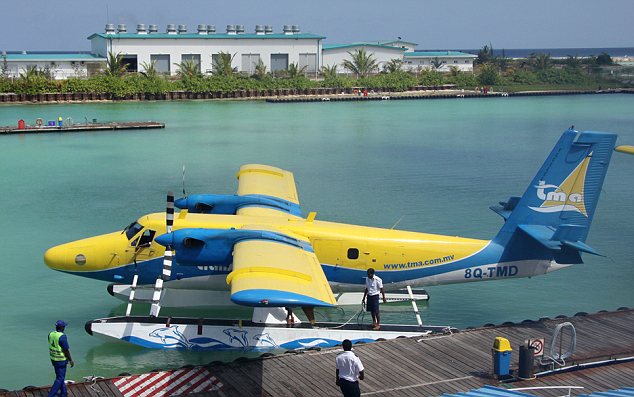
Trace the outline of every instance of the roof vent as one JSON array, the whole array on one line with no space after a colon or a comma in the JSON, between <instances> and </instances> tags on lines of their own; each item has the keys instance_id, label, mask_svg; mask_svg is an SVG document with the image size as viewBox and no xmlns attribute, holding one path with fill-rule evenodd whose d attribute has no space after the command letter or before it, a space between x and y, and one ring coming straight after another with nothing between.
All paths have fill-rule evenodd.
<instances>
[{"instance_id":1,"label":"roof vent","mask_svg":"<svg viewBox=\"0 0 634 397\"><path fill-rule=\"evenodd\" d=\"M205 24L198 24L198 26L197 30L199 35L206 35L207 33L207 25Z\"/></svg>"},{"instance_id":2,"label":"roof vent","mask_svg":"<svg viewBox=\"0 0 634 397\"><path fill-rule=\"evenodd\" d=\"M169 34L176 34L176 25L174 24L168 24L166 28L166 33Z\"/></svg>"},{"instance_id":3,"label":"roof vent","mask_svg":"<svg viewBox=\"0 0 634 397\"><path fill-rule=\"evenodd\" d=\"M137 34L147 34L146 24L137 24Z\"/></svg>"},{"instance_id":4,"label":"roof vent","mask_svg":"<svg viewBox=\"0 0 634 397\"><path fill-rule=\"evenodd\" d=\"M123 33L127 33L127 29L125 24L118 24L118 32L119 34Z\"/></svg>"},{"instance_id":5,"label":"roof vent","mask_svg":"<svg viewBox=\"0 0 634 397\"><path fill-rule=\"evenodd\" d=\"M256 25L255 27L255 31L256 35L264 35L265 33L265 29L264 25Z\"/></svg>"},{"instance_id":6,"label":"roof vent","mask_svg":"<svg viewBox=\"0 0 634 397\"><path fill-rule=\"evenodd\" d=\"M178 27L178 32L179 34L183 34L187 33L187 26L183 24L179 24Z\"/></svg>"},{"instance_id":7,"label":"roof vent","mask_svg":"<svg viewBox=\"0 0 634 397\"><path fill-rule=\"evenodd\" d=\"M273 29L272 25L265 25L265 34L271 34L273 33Z\"/></svg>"},{"instance_id":8,"label":"roof vent","mask_svg":"<svg viewBox=\"0 0 634 397\"><path fill-rule=\"evenodd\" d=\"M115 34L115 25L111 23L105 25L105 34Z\"/></svg>"},{"instance_id":9,"label":"roof vent","mask_svg":"<svg viewBox=\"0 0 634 397\"><path fill-rule=\"evenodd\" d=\"M215 25L207 25L207 32L210 33L214 33L216 32L216 28Z\"/></svg>"},{"instance_id":10,"label":"roof vent","mask_svg":"<svg viewBox=\"0 0 634 397\"><path fill-rule=\"evenodd\" d=\"M300 29L299 25L292 25L292 30L293 34L297 34L300 33Z\"/></svg>"},{"instance_id":11,"label":"roof vent","mask_svg":"<svg viewBox=\"0 0 634 397\"><path fill-rule=\"evenodd\" d=\"M234 25L227 25L226 30L227 34L231 35L235 35L236 33L236 26Z\"/></svg>"},{"instance_id":12,"label":"roof vent","mask_svg":"<svg viewBox=\"0 0 634 397\"><path fill-rule=\"evenodd\" d=\"M154 33L158 33L158 26L155 24L150 24L148 29L150 34Z\"/></svg>"},{"instance_id":13,"label":"roof vent","mask_svg":"<svg viewBox=\"0 0 634 397\"><path fill-rule=\"evenodd\" d=\"M244 34L245 30L244 25L236 25L236 32L239 34Z\"/></svg>"},{"instance_id":14,"label":"roof vent","mask_svg":"<svg viewBox=\"0 0 634 397\"><path fill-rule=\"evenodd\" d=\"M283 28L283 33L287 35L292 35L293 33L291 25L284 25Z\"/></svg>"}]
</instances>

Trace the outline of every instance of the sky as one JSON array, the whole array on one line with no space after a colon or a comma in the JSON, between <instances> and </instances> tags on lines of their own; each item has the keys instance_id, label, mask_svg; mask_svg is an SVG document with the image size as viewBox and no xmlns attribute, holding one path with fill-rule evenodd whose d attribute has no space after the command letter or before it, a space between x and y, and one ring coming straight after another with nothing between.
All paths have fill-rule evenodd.
<instances>
[{"instance_id":1,"label":"sky","mask_svg":"<svg viewBox=\"0 0 634 397\"><path fill-rule=\"evenodd\" d=\"M246 32L253 32L256 24L273 25L274 32L281 32L283 25L300 25L301 31L326 36L325 44L341 44L354 42L391 40L400 37L404 40L417 43L420 50L443 49L477 49L490 42L495 49L528 48L587 48L634 47L634 0L354 0L329 0L313 1L291 0L232 0L228 1L204 0L17 0L3 0L0 15L0 51L45 51L49 50L90 51L90 43L86 38L93 33L103 33L106 23L126 23L129 32L135 32L137 23L158 24L160 32L164 32L166 24L185 24L190 32L195 32L198 24L215 25L218 32L224 32L227 24L244 24Z\"/></svg>"}]
</instances>

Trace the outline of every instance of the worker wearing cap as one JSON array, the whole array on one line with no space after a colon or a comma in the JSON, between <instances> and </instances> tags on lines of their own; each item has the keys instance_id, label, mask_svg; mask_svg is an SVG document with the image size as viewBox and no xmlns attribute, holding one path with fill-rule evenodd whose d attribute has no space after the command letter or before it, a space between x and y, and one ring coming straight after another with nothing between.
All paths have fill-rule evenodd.
<instances>
[{"instance_id":1,"label":"worker wearing cap","mask_svg":"<svg viewBox=\"0 0 634 397\"><path fill-rule=\"evenodd\" d=\"M65 383L66 368L69 363L71 367L74 367L74 363L69 350L69 346L66 335L63 332L67 323L59 319L55 324L56 331L49 333L48 338L49 352L51 361L55 372L56 378L48 395L48 397L54 397L58 395L61 397L67 397L67 389Z\"/></svg>"}]
</instances>

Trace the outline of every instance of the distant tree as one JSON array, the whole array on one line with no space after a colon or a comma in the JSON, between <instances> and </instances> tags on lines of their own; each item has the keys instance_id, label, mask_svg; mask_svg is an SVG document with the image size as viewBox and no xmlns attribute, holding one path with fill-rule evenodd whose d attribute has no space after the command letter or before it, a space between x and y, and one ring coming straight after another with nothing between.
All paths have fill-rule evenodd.
<instances>
[{"instance_id":1,"label":"distant tree","mask_svg":"<svg viewBox=\"0 0 634 397\"><path fill-rule=\"evenodd\" d=\"M395 59L390 59L384 66L384 72L389 73L395 73L402 72L403 70L403 61L402 59L394 58Z\"/></svg>"},{"instance_id":2,"label":"distant tree","mask_svg":"<svg viewBox=\"0 0 634 397\"><path fill-rule=\"evenodd\" d=\"M476 64L483 64L492 62L494 58L493 53L493 48L490 42L488 45L484 45L478 52L478 56L475 61Z\"/></svg>"},{"instance_id":3,"label":"distant tree","mask_svg":"<svg viewBox=\"0 0 634 397\"><path fill-rule=\"evenodd\" d=\"M49 78L48 77L45 71L41 69L34 65L30 66L28 66L22 71L24 72L20 72L20 79L24 81L29 82L34 80L39 77Z\"/></svg>"},{"instance_id":4,"label":"distant tree","mask_svg":"<svg viewBox=\"0 0 634 397\"><path fill-rule=\"evenodd\" d=\"M362 78L367 76L376 70L378 66L377 60L375 59L373 54L367 54L364 47L360 49L356 50L352 53L348 52L351 58L350 60L347 59L343 61L343 67L348 70L355 74L358 78Z\"/></svg>"},{"instance_id":5,"label":"distant tree","mask_svg":"<svg viewBox=\"0 0 634 397\"><path fill-rule=\"evenodd\" d=\"M304 74L306 69L307 69L307 65L304 66L300 68L298 64L299 63L290 63L288 69L288 75L290 78L294 78L305 75Z\"/></svg>"},{"instance_id":6,"label":"distant tree","mask_svg":"<svg viewBox=\"0 0 634 397\"><path fill-rule=\"evenodd\" d=\"M236 54L231 55L229 52L220 52L214 60L213 63L213 73L217 75L229 76L237 72L237 67L232 67L232 63L234 58Z\"/></svg>"},{"instance_id":7,"label":"distant tree","mask_svg":"<svg viewBox=\"0 0 634 397\"><path fill-rule=\"evenodd\" d=\"M449 67L450 75L451 77L455 77L459 76L461 72L459 68L457 66L453 66L453 65Z\"/></svg>"},{"instance_id":8,"label":"distant tree","mask_svg":"<svg viewBox=\"0 0 634 397\"><path fill-rule=\"evenodd\" d=\"M3 54L2 57L1 55L2 60L0 64L0 77L2 77L7 78L9 74L9 68L8 63L7 56Z\"/></svg>"},{"instance_id":9,"label":"distant tree","mask_svg":"<svg viewBox=\"0 0 634 397\"><path fill-rule=\"evenodd\" d=\"M597 56L595 61L597 65L602 65L600 66L606 65L610 65L614 64L614 63L611 57L608 53L604 52L601 53L601 54Z\"/></svg>"},{"instance_id":10,"label":"distant tree","mask_svg":"<svg viewBox=\"0 0 634 397\"><path fill-rule=\"evenodd\" d=\"M494 85L498 82L499 78L499 74L496 66L492 64L488 63L489 64L484 64L480 66L477 78L480 84L484 86L490 86Z\"/></svg>"},{"instance_id":11,"label":"distant tree","mask_svg":"<svg viewBox=\"0 0 634 397\"><path fill-rule=\"evenodd\" d=\"M501 71L505 71L509 68L511 64L511 60L507 57L505 55L505 51L503 48L502 53L502 55L498 57L494 57L493 59Z\"/></svg>"},{"instance_id":12,"label":"distant tree","mask_svg":"<svg viewBox=\"0 0 634 397\"><path fill-rule=\"evenodd\" d=\"M549 54L539 53L531 53L529 57L530 64L534 70L539 71L544 71L550 68L552 62L551 58Z\"/></svg>"},{"instance_id":13,"label":"distant tree","mask_svg":"<svg viewBox=\"0 0 634 397\"><path fill-rule=\"evenodd\" d=\"M580 59L576 56L568 55L566 59L565 58L564 63L568 68L573 69L578 69L580 68L582 63Z\"/></svg>"},{"instance_id":14,"label":"distant tree","mask_svg":"<svg viewBox=\"0 0 634 397\"><path fill-rule=\"evenodd\" d=\"M106 62L106 66L105 73L107 76L120 77L124 75L127 70L127 65L123 63L123 55L119 53L115 54L113 52L109 52Z\"/></svg>"},{"instance_id":15,"label":"distant tree","mask_svg":"<svg viewBox=\"0 0 634 397\"><path fill-rule=\"evenodd\" d=\"M442 68L443 64L443 62L437 57L432 60L431 63L432 69L437 71Z\"/></svg>"}]
</instances>

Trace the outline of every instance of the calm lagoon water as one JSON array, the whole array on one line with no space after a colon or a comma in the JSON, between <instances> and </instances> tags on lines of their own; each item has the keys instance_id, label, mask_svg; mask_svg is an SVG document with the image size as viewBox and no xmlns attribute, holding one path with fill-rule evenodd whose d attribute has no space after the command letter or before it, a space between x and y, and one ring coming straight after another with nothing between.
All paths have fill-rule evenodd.
<instances>
[{"instance_id":1,"label":"calm lagoon water","mask_svg":"<svg viewBox=\"0 0 634 397\"><path fill-rule=\"evenodd\" d=\"M0 136L1 236L3 255L0 297L3 356L0 366L0 389L51 384L53 377L45 340L56 318L71 322L67 330L76 367L69 370L68 378L78 380L87 375L112 376L116 374L231 359L235 356L206 353L152 351L131 346L106 343L85 334L83 324L88 320L124 312L124 306L105 292L106 284L51 271L41 260L46 248L64 242L120 229L144 213L163 210L166 190L181 191L181 169L186 164L188 193L235 193L235 172L244 163L266 163L294 171L304 214L315 210L319 219L386 227L396 224L402 229L480 238L492 238L503 222L487 207L523 191L560 135L572 123L578 129L618 132L620 144L634 144L634 95L590 95L581 96L464 100L291 104L269 104L262 102L171 102L0 106L0 125L16 124L21 117L31 124L39 117L52 120L60 116L76 120L125 121L158 120L168 124L165 130L149 131ZM588 243L607 257L584 256L587 263L537 278L430 287L431 300L421 308L424 322L462 327L609 309L634 305L634 279L632 198L634 194L634 157L614 153ZM406 306L384 313L384 321L415 322ZM184 314L249 318L247 309L236 312L188 312ZM319 317L345 321L356 313L336 310L319 313ZM136 313L146 313L147 307L139 306Z\"/></svg>"}]
</instances>

